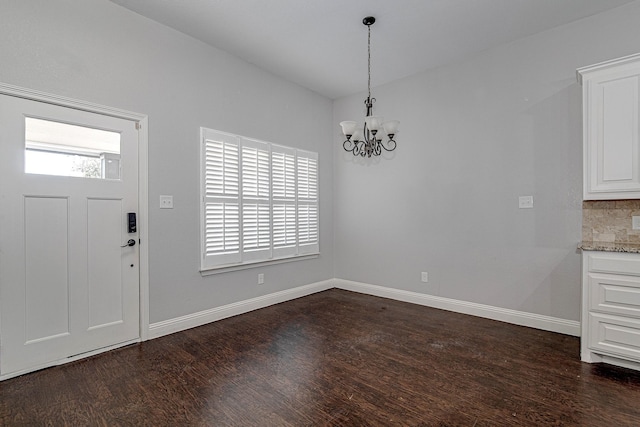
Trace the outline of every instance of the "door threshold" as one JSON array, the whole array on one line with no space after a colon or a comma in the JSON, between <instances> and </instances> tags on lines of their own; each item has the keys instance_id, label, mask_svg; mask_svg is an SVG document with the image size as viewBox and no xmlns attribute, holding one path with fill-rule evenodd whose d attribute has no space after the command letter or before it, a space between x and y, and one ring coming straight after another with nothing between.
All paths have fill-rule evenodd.
<instances>
[{"instance_id":1,"label":"door threshold","mask_svg":"<svg viewBox=\"0 0 640 427\"><path fill-rule=\"evenodd\" d=\"M108 346L71 356L61 359L49 362L29 368L5 374L0 374L0 381L2 381L41 370L73 362L109 351L141 342L140 338L127 341L109 346Z\"/></svg>"}]
</instances>

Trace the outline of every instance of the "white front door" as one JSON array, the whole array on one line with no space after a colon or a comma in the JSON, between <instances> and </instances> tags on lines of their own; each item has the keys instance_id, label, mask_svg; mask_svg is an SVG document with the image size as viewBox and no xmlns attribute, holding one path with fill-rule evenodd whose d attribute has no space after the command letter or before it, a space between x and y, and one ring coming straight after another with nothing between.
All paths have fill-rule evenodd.
<instances>
[{"instance_id":1,"label":"white front door","mask_svg":"<svg viewBox=\"0 0 640 427\"><path fill-rule=\"evenodd\" d=\"M29 371L59 363L70 357L102 348L137 340L139 336L139 269L138 230L129 229L129 213L138 213L138 134L136 122L0 94L0 376Z\"/></svg>"}]
</instances>

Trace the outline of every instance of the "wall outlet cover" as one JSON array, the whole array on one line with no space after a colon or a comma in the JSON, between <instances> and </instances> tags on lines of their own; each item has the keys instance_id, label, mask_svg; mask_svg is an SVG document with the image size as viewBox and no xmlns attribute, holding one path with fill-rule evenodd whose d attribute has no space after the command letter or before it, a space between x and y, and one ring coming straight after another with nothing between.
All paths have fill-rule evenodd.
<instances>
[{"instance_id":1,"label":"wall outlet cover","mask_svg":"<svg viewBox=\"0 0 640 427\"><path fill-rule=\"evenodd\" d=\"M173 197L170 195L160 195L160 209L172 209L173 207Z\"/></svg>"},{"instance_id":2,"label":"wall outlet cover","mask_svg":"<svg viewBox=\"0 0 640 427\"><path fill-rule=\"evenodd\" d=\"M519 208L522 209L526 209L533 208L533 204L534 204L533 200L533 196L520 196L519 199Z\"/></svg>"}]
</instances>

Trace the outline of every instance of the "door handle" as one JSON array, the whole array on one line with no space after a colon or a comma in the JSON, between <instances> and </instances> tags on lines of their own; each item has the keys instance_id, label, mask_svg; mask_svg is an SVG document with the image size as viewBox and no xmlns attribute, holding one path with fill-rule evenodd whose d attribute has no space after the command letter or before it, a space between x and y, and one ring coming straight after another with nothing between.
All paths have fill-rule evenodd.
<instances>
[{"instance_id":1,"label":"door handle","mask_svg":"<svg viewBox=\"0 0 640 427\"><path fill-rule=\"evenodd\" d=\"M121 248L134 246L136 243L134 239L129 239L127 243L126 244L121 246Z\"/></svg>"}]
</instances>

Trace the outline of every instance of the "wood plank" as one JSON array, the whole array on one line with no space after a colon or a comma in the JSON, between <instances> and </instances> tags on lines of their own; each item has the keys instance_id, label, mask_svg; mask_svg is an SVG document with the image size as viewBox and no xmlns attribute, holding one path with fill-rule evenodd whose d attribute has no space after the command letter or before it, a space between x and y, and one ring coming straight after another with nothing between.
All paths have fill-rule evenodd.
<instances>
[{"instance_id":1,"label":"wood plank","mask_svg":"<svg viewBox=\"0 0 640 427\"><path fill-rule=\"evenodd\" d=\"M562 335L342 290L334 289L61 366L0 382L0 425L93 425L344 426L363 425L518 426L547 425L640 426L640 373L603 364L590 365L579 361L579 338Z\"/></svg>"}]
</instances>

